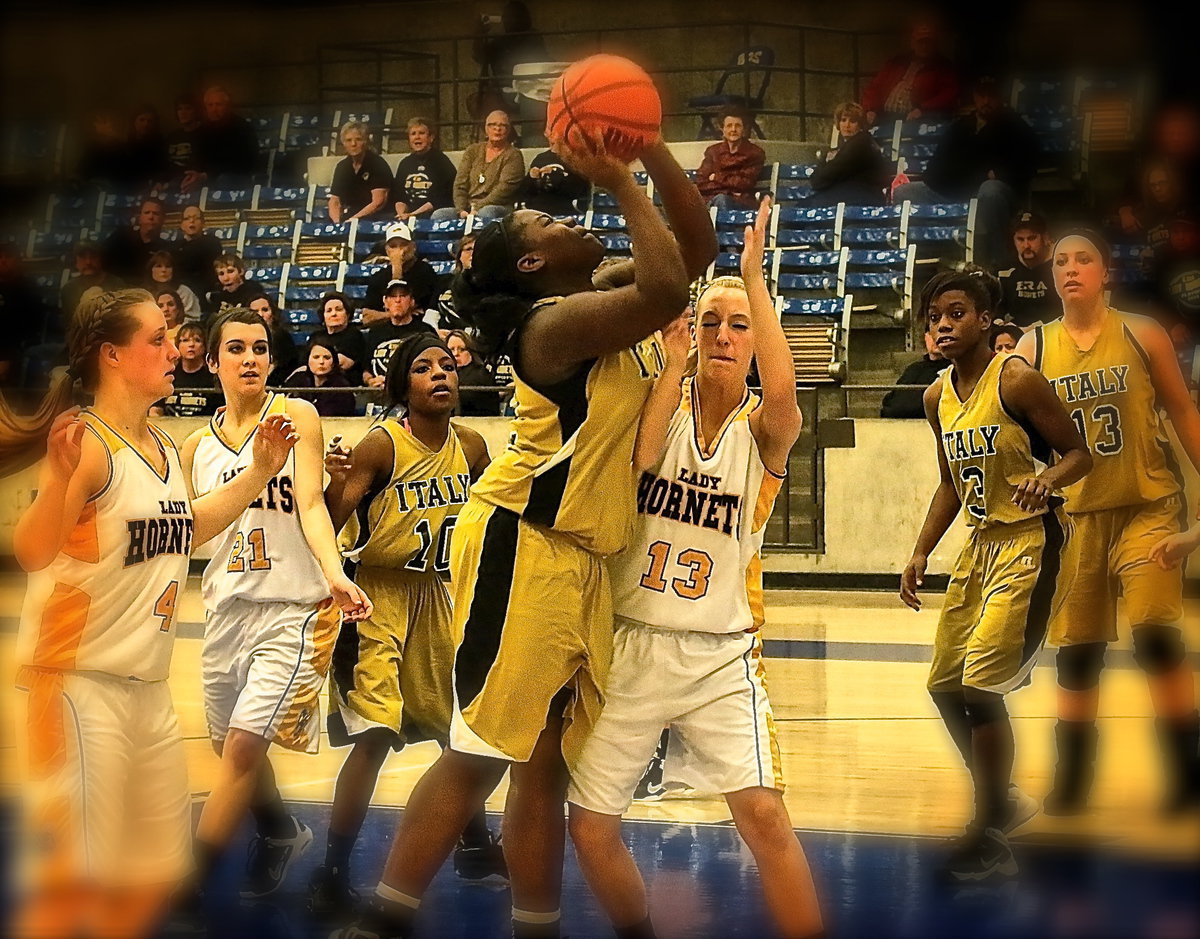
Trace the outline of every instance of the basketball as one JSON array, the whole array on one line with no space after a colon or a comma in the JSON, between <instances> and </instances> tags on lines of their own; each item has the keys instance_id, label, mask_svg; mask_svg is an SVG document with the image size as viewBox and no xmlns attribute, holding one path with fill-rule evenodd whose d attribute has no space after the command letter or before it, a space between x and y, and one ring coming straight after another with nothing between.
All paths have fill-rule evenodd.
<instances>
[{"instance_id":1,"label":"basketball","mask_svg":"<svg viewBox=\"0 0 1200 939\"><path fill-rule=\"evenodd\" d=\"M555 83L547 110L547 137L553 141L564 139L574 142L571 133L577 128L603 139L609 152L627 162L633 162L650 141L658 137L661 128L662 106L658 91L649 75L636 63L616 55L598 54L576 62L566 69Z\"/></svg>"}]
</instances>

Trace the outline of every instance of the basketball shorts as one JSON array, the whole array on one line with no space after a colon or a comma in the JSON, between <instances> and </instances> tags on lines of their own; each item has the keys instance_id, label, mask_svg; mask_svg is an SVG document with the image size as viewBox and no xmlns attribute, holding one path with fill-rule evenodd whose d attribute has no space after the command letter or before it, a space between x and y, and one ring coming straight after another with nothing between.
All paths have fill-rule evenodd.
<instances>
[{"instance_id":1,"label":"basketball shorts","mask_svg":"<svg viewBox=\"0 0 1200 939\"><path fill-rule=\"evenodd\" d=\"M448 590L438 574L359 566L354 579L371 599L375 610L367 621L343 623L333 655L328 726L331 745L344 747L365 731L381 728L394 734L393 749L400 750L406 743L433 739L444 744L448 737L451 711L450 679L454 648L450 637L451 608Z\"/></svg>"},{"instance_id":2,"label":"basketball shorts","mask_svg":"<svg viewBox=\"0 0 1200 939\"><path fill-rule=\"evenodd\" d=\"M113 887L177 883L191 871L191 803L183 742L167 681L137 682L96 673L22 669L18 685L26 691L20 741L26 775L21 789L24 823L22 834L20 876L30 890L86 882Z\"/></svg>"},{"instance_id":3,"label":"basketball shorts","mask_svg":"<svg viewBox=\"0 0 1200 939\"><path fill-rule=\"evenodd\" d=\"M622 815L628 808L665 725L671 726L663 777L705 792L730 793L753 787L784 789L780 755L765 680L761 642L755 633L718 634L651 627L618 619L604 708L572 771L568 801L601 814Z\"/></svg>"},{"instance_id":4,"label":"basketball shorts","mask_svg":"<svg viewBox=\"0 0 1200 939\"><path fill-rule=\"evenodd\" d=\"M587 551L556 531L521 520L515 513L472 498L459 515L451 546L451 577L454 593L454 714L449 745L455 750L510 761L527 762L546 723L552 701L564 687L573 693L564 718L563 753L570 766L601 712L603 691L612 655L613 621L611 591L604 559Z\"/></svg>"},{"instance_id":5,"label":"basketball shorts","mask_svg":"<svg viewBox=\"0 0 1200 939\"><path fill-rule=\"evenodd\" d=\"M1028 520L972 530L954 566L937 630L928 687L932 691L956 691L966 687L1005 694L1026 684L1046 639L1050 620L1072 588L1079 539L1072 534L1070 521L1061 507Z\"/></svg>"},{"instance_id":6,"label":"basketball shorts","mask_svg":"<svg viewBox=\"0 0 1200 939\"><path fill-rule=\"evenodd\" d=\"M1150 550L1161 538L1179 532L1184 525L1182 500L1176 495L1150 503L1071 515L1082 550L1074 590L1051 625L1050 643L1061 646L1092 642L1111 642L1117 639L1116 613L1118 589L1124 595L1126 617L1133 626L1148 624L1173 625L1182 621L1183 567L1165 571L1148 558Z\"/></svg>"},{"instance_id":7,"label":"basketball shorts","mask_svg":"<svg viewBox=\"0 0 1200 939\"><path fill-rule=\"evenodd\" d=\"M319 696L327 675L341 613L330 598L317 605L233 599L207 616L202 658L205 710L211 740L222 741L234 727L262 737L288 749L311 753L318 752L320 727Z\"/></svg>"}]
</instances>

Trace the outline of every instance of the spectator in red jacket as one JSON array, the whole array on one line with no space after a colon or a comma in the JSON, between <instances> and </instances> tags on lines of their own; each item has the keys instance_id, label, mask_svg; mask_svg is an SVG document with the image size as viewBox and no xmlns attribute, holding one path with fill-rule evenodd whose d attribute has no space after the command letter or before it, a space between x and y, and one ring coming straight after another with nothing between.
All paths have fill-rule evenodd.
<instances>
[{"instance_id":1,"label":"spectator in red jacket","mask_svg":"<svg viewBox=\"0 0 1200 939\"><path fill-rule=\"evenodd\" d=\"M765 151L745 138L746 129L750 122L745 114L735 111L728 111L722 115L722 140L707 148L697 174L697 185L701 194L709 203L720 209L755 208L755 188L765 161Z\"/></svg>"},{"instance_id":2,"label":"spectator in red jacket","mask_svg":"<svg viewBox=\"0 0 1200 939\"><path fill-rule=\"evenodd\" d=\"M882 120L918 120L932 114L947 114L953 112L958 104L959 82L952 64L939 52L939 28L933 20L923 19L914 23L910 36L910 49L888 60L868 85L862 96L862 103L867 113L868 123L872 125Z\"/></svg>"}]
</instances>

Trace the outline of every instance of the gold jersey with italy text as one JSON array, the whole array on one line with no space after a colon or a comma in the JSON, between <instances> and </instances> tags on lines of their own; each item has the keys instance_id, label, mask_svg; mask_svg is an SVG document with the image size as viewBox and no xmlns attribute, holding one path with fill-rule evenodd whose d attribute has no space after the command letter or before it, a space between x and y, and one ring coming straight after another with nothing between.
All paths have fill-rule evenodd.
<instances>
[{"instance_id":1,"label":"gold jersey with italy text","mask_svg":"<svg viewBox=\"0 0 1200 939\"><path fill-rule=\"evenodd\" d=\"M494 460L471 490L482 501L514 512L527 521L553 529L592 553L609 556L624 548L631 533L636 504L632 452L642 407L666 360L657 333L632 347L585 362L573 376L552 386L535 388L514 368L516 411L508 448ZM552 304L561 298L548 298L535 305L534 311Z\"/></svg>"},{"instance_id":2,"label":"gold jersey with italy text","mask_svg":"<svg viewBox=\"0 0 1200 939\"><path fill-rule=\"evenodd\" d=\"M385 433L392 444L393 460L392 471L386 485L363 499L343 538L343 553L346 558L363 566L445 574L449 573L449 550L451 534L459 512L466 503L471 489L470 469L463 447L453 423L441 449L435 452L429 449L398 420L387 418L374 425L367 433Z\"/></svg>"},{"instance_id":3,"label":"gold jersey with italy text","mask_svg":"<svg viewBox=\"0 0 1200 939\"><path fill-rule=\"evenodd\" d=\"M1061 504L1061 499L1053 498L1050 506L1033 513L1026 512L1011 501L1016 488L1021 482L1037 473L1050 458L1050 449L1033 427L1017 419L1004 405L1001 388L1004 367L1009 357L997 354L991 361L966 400L961 399L954 385L954 366L942 373L938 410L942 444L957 493L965 511L965 519L974 529L1021 522Z\"/></svg>"},{"instance_id":4,"label":"gold jersey with italy text","mask_svg":"<svg viewBox=\"0 0 1200 939\"><path fill-rule=\"evenodd\" d=\"M1128 315L1110 307L1099 335L1090 349L1081 350L1059 320L1036 328L1034 366L1049 380L1089 446L1095 461L1092 471L1080 481L1066 489L1068 513L1082 513L1157 501L1180 491L1174 458L1157 407L1147 354L1135 336Z\"/></svg>"}]
</instances>

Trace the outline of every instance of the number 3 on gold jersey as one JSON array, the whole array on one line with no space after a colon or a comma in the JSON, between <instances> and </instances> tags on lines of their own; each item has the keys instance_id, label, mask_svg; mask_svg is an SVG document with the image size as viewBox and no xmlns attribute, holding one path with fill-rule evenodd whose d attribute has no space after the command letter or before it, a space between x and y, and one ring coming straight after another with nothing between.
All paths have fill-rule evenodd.
<instances>
[{"instance_id":1,"label":"number 3 on gold jersey","mask_svg":"<svg viewBox=\"0 0 1200 939\"><path fill-rule=\"evenodd\" d=\"M964 502L965 508L975 519L986 520L985 486L985 477L982 469L974 466L966 466L961 469L960 477L967 489L967 498Z\"/></svg>"},{"instance_id":2,"label":"number 3 on gold jersey","mask_svg":"<svg viewBox=\"0 0 1200 939\"><path fill-rule=\"evenodd\" d=\"M1091 412L1091 420L1102 425L1093 448L1098 455L1105 456L1115 455L1123 449L1123 437L1121 429L1120 412L1115 405L1099 405ZM1071 416L1084 440L1088 443L1088 429L1083 407L1071 411Z\"/></svg>"},{"instance_id":3,"label":"number 3 on gold jersey","mask_svg":"<svg viewBox=\"0 0 1200 939\"><path fill-rule=\"evenodd\" d=\"M696 549L685 549L679 553L676 563L687 570L687 577L675 577L670 582L671 589L680 597L689 600L699 600L707 594L714 560L706 553ZM666 542L658 541L649 546L650 566L639 582L641 586L662 593L669 586L664 574L673 547Z\"/></svg>"},{"instance_id":4,"label":"number 3 on gold jersey","mask_svg":"<svg viewBox=\"0 0 1200 939\"><path fill-rule=\"evenodd\" d=\"M267 553L265 542L265 534L263 528L256 528L246 536L240 532L236 535L227 566L226 572L244 572L248 569L252 572L260 572L270 570L272 563ZM247 560L244 555L247 545L250 549L250 557L247 569Z\"/></svg>"}]
</instances>

